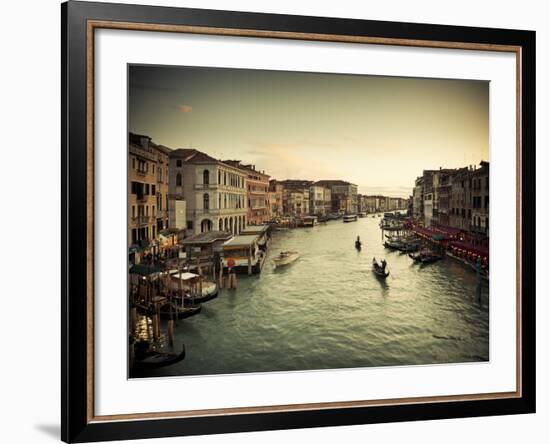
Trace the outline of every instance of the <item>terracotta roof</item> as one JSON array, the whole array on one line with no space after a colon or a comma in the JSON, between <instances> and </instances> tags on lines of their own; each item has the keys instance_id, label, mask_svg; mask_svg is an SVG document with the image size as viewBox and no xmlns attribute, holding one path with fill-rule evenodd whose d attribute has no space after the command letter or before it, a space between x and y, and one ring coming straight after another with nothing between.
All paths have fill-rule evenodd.
<instances>
[{"instance_id":1,"label":"terracotta roof","mask_svg":"<svg viewBox=\"0 0 550 444\"><path fill-rule=\"evenodd\" d=\"M214 162L218 163L219 161L212 157L207 154L192 148L180 148L170 152L170 158L176 158L181 159L188 163L195 163Z\"/></svg>"}]
</instances>

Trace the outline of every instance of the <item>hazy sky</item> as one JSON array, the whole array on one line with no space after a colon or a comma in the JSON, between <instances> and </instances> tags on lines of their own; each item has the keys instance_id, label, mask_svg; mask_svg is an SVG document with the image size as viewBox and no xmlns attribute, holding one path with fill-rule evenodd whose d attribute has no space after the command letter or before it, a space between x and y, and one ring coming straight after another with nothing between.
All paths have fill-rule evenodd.
<instances>
[{"instance_id":1,"label":"hazy sky","mask_svg":"<svg viewBox=\"0 0 550 444\"><path fill-rule=\"evenodd\" d=\"M489 83L480 81L416 79L408 78L211 68L131 66L129 70L129 130L150 136L155 142L172 148L193 147L217 158L241 160L254 165L277 179L343 179L358 184L360 193L369 194L377 193L407 197L411 192L415 178L425 169L460 167L488 159L489 145Z\"/></svg>"}]
</instances>

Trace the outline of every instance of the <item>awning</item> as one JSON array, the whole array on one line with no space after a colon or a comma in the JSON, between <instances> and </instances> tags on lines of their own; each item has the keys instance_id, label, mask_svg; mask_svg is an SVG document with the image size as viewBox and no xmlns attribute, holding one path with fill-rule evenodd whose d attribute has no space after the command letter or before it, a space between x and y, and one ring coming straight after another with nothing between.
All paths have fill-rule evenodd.
<instances>
[{"instance_id":1,"label":"awning","mask_svg":"<svg viewBox=\"0 0 550 444\"><path fill-rule=\"evenodd\" d=\"M454 248L461 250L465 251L464 252L479 256L488 258L489 256L489 250L486 248L482 248L474 246L471 245L463 242L451 242L449 245Z\"/></svg>"}]
</instances>

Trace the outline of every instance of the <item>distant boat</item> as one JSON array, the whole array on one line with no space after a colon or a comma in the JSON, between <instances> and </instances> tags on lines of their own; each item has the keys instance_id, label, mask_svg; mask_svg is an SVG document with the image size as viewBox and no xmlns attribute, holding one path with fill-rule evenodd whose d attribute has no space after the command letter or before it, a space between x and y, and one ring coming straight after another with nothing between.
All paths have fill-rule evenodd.
<instances>
[{"instance_id":1,"label":"distant boat","mask_svg":"<svg viewBox=\"0 0 550 444\"><path fill-rule=\"evenodd\" d=\"M344 223L349 222L354 222L358 220L356 213L351 215L344 215L343 217L343 221Z\"/></svg>"},{"instance_id":2,"label":"distant boat","mask_svg":"<svg viewBox=\"0 0 550 444\"><path fill-rule=\"evenodd\" d=\"M287 265L295 261L299 258L299 253L296 251L282 251L278 256L273 259L273 261L277 267Z\"/></svg>"},{"instance_id":3,"label":"distant boat","mask_svg":"<svg viewBox=\"0 0 550 444\"><path fill-rule=\"evenodd\" d=\"M356 240L355 243L355 247L357 250L361 250L362 246L362 244L360 240Z\"/></svg>"}]
</instances>

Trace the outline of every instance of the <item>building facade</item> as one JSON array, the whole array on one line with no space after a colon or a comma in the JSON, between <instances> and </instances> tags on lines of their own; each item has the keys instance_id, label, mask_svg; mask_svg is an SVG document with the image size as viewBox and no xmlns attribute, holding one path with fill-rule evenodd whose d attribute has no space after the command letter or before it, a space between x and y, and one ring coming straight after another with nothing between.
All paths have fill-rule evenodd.
<instances>
[{"instance_id":1,"label":"building facade","mask_svg":"<svg viewBox=\"0 0 550 444\"><path fill-rule=\"evenodd\" d=\"M240 169L215 159L206 154L195 149L178 149L170 152L170 160L169 197L170 221L176 229L185 230L189 234L196 234L216 230L238 234L247 225L247 194L246 183L247 175ZM178 211L184 211L185 220Z\"/></svg>"},{"instance_id":2,"label":"building facade","mask_svg":"<svg viewBox=\"0 0 550 444\"><path fill-rule=\"evenodd\" d=\"M423 211L424 189L424 178L425 177L421 176L416 178L415 185L413 189L412 204L412 215L415 220L419 220L423 218Z\"/></svg>"},{"instance_id":3,"label":"building facade","mask_svg":"<svg viewBox=\"0 0 550 444\"><path fill-rule=\"evenodd\" d=\"M299 218L310 214L310 188L313 183L312 181L302 180L285 180L278 182L283 188L283 215L290 217L297 217Z\"/></svg>"},{"instance_id":4,"label":"building facade","mask_svg":"<svg viewBox=\"0 0 550 444\"><path fill-rule=\"evenodd\" d=\"M358 211L358 201L357 197L358 193L358 189L357 185L341 180L319 180L313 185L329 188L331 192L331 199L332 203L331 208L331 212L345 214L356 214Z\"/></svg>"},{"instance_id":5,"label":"building facade","mask_svg":"<svg viewBox=\"0 0 550 444\"><path fill-rule=\"evenodd\" d=\"M469 230L470 226L470 221L472 217L471 212L471 202L470 187L471 183L470 176L470 170L467 168L461 168L454 174L451 186L451 193L450 204L451 208L450 221L449 226L463 230Z\"/></svg>"},{"instance_id":6,"label":"building facade","mask_svg":"<svg viewBox=\"0 0 550 444\"><path fill-rule=\"evenodd\" d=\"M413 192L412 212L415 219L423 221L425 226L433 225L447 226L461 230L466 239L478 246L488 245L489 227L489 163L483 160L478 167L472 166L455 169L425 170L422 177L417 178ZM420 200L420 190L423 194Z\"/></svg>"},{"instance_id":7,"label":"building facade","mask_svg":"<svg viewBox=\"0 0 550 444\"><path fill-rule=\"evenodd\" d=\"M331 196L330 189L325 187L315 185L311 185L309 189L309 196L310 200L309 205L309 211L310 215L323 216L327 214L327 206L330 213L331 203Z\"/></svg>"},{"instance_id":8,"label":"building facade","mask_svg":"<svg viewBox=\"0 0 550 444\"><path fill-rule=\"evenodd\" d=\"M451 206L452 184L453 177L454 171L446 170L440 173L439 180L438 194L439 198L438 213L437 223L441 225L450 226Z\"/></svg>"},{"instance_id":9,"label":"building facade","mask_svg":"<svg viewBox=\"0 0 550 444\"><path fill-rule=\"evenodd\" d=\"M471 173L471 191L472 213L470 230L475 233L486 235L489 235L489 162L481 162L479 168L474 169Z\"/></svg>"},{"instance_id":10,"label":"building facade","mask_svg":"<svg viewBox=\"0 0 550 444\"><path fill-rule=\"evenodd\" d=\"M255 165L243 165L239 160L226 160L225 163L238 168L246 174L247 208L247 223L250 225L259 225L271 220L271 214L269 200L269 182L270 176L263 171L257 171Z\"/></svg>"},{"instance_id":11,"label":"building facade","mask_svg":"<svg viewBox=\"0 0 550 444\"><path fill-rule=\"evenodd\" d=\"M268 195L270 211L271 217L277 219L283 216L283 185L276 180L273 179L269 181L269 188Z\"/></svg>"},{"instance_id":12,"label":"building facade","mask_svg":"<svg viewBox=\"0 0 550 444\"><path fill-rule=\"evenodd\" d=\"M147 136L129 133L128 150L128 238L128 246L135 245L142 247L153 247L158 246L159 233L169 227L168 212L169 164L169 149L152 142L151 138Z\"/></svg>"}]
</instances>

